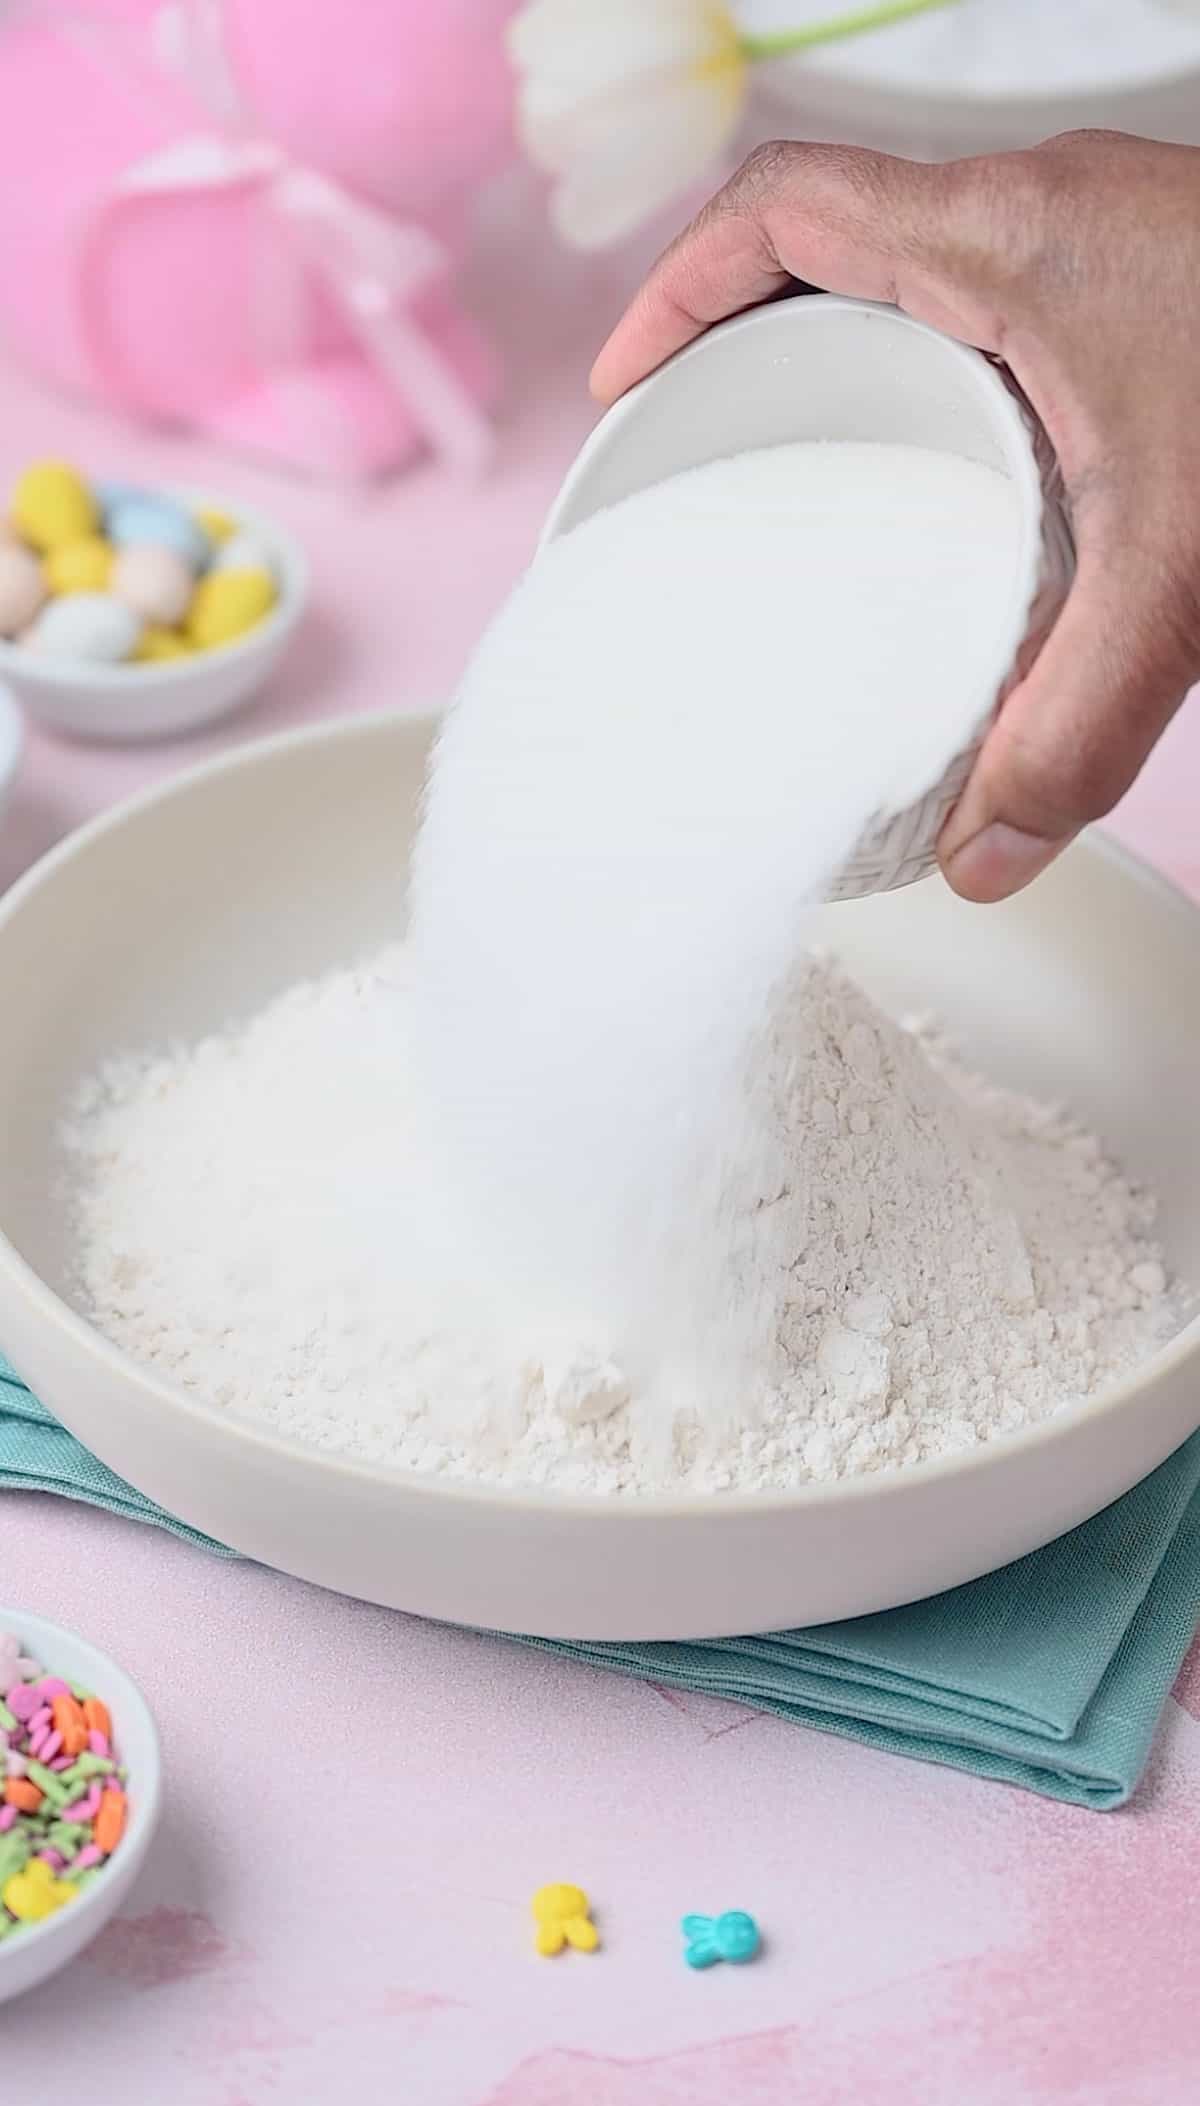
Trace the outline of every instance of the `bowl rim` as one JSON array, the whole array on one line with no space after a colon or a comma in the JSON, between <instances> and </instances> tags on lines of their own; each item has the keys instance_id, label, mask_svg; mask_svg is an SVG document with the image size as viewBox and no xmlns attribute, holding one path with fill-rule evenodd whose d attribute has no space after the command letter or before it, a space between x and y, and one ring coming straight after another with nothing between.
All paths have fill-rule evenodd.
<instances>
[{"instance_id":1,"label":"bowl rim","mask_svg":"<svg viewBox=\"0 0 1200 2106\"><path fill-rule=\"evenodd\" d=\"M1146 1389L1193 1358L1200 1361L1200 1312L1138 1366L1089 1397L1034 1424L954 1454L832 1481L729 1492L684 1491L623 1497L451 1477L321 1449L246 1420L223 1415L133 1359L62 1298L19 1253L0 1224L0 1273L40 1319L66 1333L75 1351L97 1357L111 1376L137 1388L154 1411L182 1413L201 1440L218 1436L247 1452L372 1487L388 1486L470 1506L579 1518L619 1509L632 1522L707 1518L718 1499L722 1512L747 1516L851 1506L868 1499L885 1505L913 1488L956 1481L990 1468L999 1459L1055 1447L1070 1440L1081 1420L1107 1418L1130 1406ZM233 772L271 764L275 758L305 747L386 738L401 729L432 737L442 713L399 709L303 726L234 748L119 802L65 838L29 869L0 900L0 937L30 897L96 842L141 814L184 797ZM1154 895L1163 911L1184 921L1200 943L1200 903L1109 836L1090 827L1067 852L1113 863L1131 884Z\"/></svg>"},{"instance_id":2,"label":"bowl rim","mask_svg":"<svg viewBox=\"0 0 1200 2106\"><path fill-rule=\"evenodd\" d=\"M0 1628L14 1631L19 1638L29 1637L36 1645L47 1672L55 1672L50 1650L60 1641L85 1652L97 1665L97 1685L103 1680L105 1701L112 1692L112 1708L122 1715L136 1714L148 1751L148 1758L138 1766L130 1799L129 1824L114 1861L118 1865L125 1850L134 1850L140 1855L150 1841L161 1812L163 1785L161 1745L154 1717L139 1688L128 1671L86 1636L32 1611L0 1603ZM86 1913L101 1911L109 1899L107 1878L88 1887L66 1909L25 1928L17 1939L0 1941L0 1977L8 1954L22 1957L40 1942L48 1945L63 1928L76 1928Z\"/></svg>"},{"instance_id":3,"label":"bowl rim","mask_svg":"<svg viewBox=\"0 0 1200 2106\"><path fill-rule=\"evenodd\" d=\"M23 686L52 691L64 686L93 686L98 691L133 692L137 683L181 688L201 680L210 669L230 665L283 635L299 619L310 594L310 567L305 549L296 535L256 508L208 490L167 483L156 492L194 510L205 507L229 511L239 527L259 536L277 557L279 594L275 605L242 636L178 660L102 663L80 658L44 658L8 639L0 638L0 680L18 680Z\"/></svg>"}]
</instances>

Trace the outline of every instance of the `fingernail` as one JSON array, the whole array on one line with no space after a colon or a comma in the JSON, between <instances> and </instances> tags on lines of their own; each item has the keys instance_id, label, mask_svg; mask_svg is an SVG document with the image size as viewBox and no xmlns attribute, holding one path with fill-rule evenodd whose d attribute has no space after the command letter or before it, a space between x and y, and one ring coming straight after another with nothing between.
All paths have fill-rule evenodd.
<instances>
[{"instance_id":1,"label":"fingernail","mask_svg":"<svg viewBox=\"0 0 1200 2106\"><path fill-rule=\"evenodd\" d=\"M1047 840L1001 822L992 822L962 844L946 861L946 875L956 891L975 902L990 903L1003 900L1035 879L1067 845L1066 839Z\"/></svg>"}]
</instances>

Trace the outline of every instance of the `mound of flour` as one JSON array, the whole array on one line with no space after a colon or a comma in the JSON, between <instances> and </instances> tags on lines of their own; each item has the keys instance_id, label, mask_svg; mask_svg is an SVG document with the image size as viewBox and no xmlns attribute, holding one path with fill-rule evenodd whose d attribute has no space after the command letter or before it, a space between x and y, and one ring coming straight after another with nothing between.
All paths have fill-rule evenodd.
<instances>
[{"instance_id":1,"label":"mound of flour","mask_svg":"<svg viewBox=\"0 0 1200 2106\"><path fill-rule=\"evenodd\" d=\"M783 1486L944 1455L1047 1416L1136 1362L1171 1328L1163 1268L1151 1238L1152 1205L1107 1163L1100 1144L1060 1112L994 1087L958 1066L935 1037L900 1028L828 961L802 959L779 994L753 1071L756 1111L775 1138L770 1172L739 1191L743 1238L727 1294L759 1319L757 1378L731 1415L711 1427L557 1322L518 1340L499 1336L471 1277L445 1277L436 1168L425 1153L426 1109L414 1082L412 958L403 945L359 968L289 990L251 1021L197 1044L113 1061L82 1090L62 1134L76 1207L79 1303L115 1343L221 1409L327 1450L459 1477L611 1493Z\"/></svg>"}]
</instances>

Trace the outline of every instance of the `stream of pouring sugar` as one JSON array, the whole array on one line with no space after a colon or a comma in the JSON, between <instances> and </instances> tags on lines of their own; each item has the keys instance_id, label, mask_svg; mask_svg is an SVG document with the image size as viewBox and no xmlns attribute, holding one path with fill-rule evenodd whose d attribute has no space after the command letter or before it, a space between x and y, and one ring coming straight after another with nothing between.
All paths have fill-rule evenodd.
<instances>
[{"instance_id":1,"label":"stream of pouring sugar","mask_svg":"<svg viewBox=\"0 0 1200 2106\"><path fill-rule=\"evenodd\" d=\"M589 521L541 553L483 640L439 737L414 864L411 918L419 1045L444 1173L455 1192L453 1267L491 1282L496 1323L510 1336L553 1322L618 1354L636 1382L716 1416L767 1317L739 1263L739 1223L724 1195L772 1138L750 1079L772 992L802 946L804 914L876 813L900 810L934 784L984 716L1002 676L1020 540L1016 491L1003 476L955 457L903 447L833 443L772 448L714 463L643 492Z\"/></svg>"}]
</instances>

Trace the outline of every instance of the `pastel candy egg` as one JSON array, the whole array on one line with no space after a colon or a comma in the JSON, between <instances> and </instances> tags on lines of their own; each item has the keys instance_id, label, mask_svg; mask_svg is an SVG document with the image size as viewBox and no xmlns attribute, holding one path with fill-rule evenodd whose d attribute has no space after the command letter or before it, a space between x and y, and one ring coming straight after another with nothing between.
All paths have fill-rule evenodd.
<instances>
[{"instance_id":1,"label":"pastel candy egg","mask_svg":"<svg viewBox=\"0 0 1200 2106\"><path fill-rule=\"evenodd\" d=\"M66 462L48 461L33 465L21 475L14 490L11 508L12 521L26 542L43 554L63 543L78 541L94 532L99 522L95 500L81 477Z\"/></svg>"},{"instance_id":2,"label":"pastel candy egg","mask_svg":"<svg viewBox=\"0 0 1200 2106\"><path fill-rule=\"evenodd\" d=\"M113 552L110 544L100 535L89 535L75 541L66 542L51 550L43 560L43 574L47 588L53 593L102 592L108 586L113 563Z\"/></svg>"},{"instance_id":3,"label":"pastel candy egg","mask_svg":"<svg viewBox=\"0 0 1200 2106\"><path fill-rule=\"evenodd\" d=\"M141 625L132 609L108 593L74 593L49 601L23 640L24 647L40 656L114 663L126 659L136 644Z\"/></svg>"},{"instance_id":4,"label":"pastel candy egg","mask_svg":"<svg viewBox=\"0 0 1200 2106\"><path fill-rule=\"evenodd\" d=\"M45 597L45 585L40 564L35 556L24 546L15 542L0 544L0 635L14 637L34 619Z\"/></svg>"},{"instance_id":5,"label":"pastel candy egg","mask_svg":"<svg viewBox=\"0 0 1200 2106\"><path fill-rule=\"evenodd\" d=\"M119 549L109 582L111 591L144 621L168 629L181 620L191 600L194 583L193 574L187 563L167 546L133 545Z\"/></svg>"},{"instance_id":6,"label":"pastel candy egg","mask_svg":"<svg viewBox=\"0 0 1200 2106\"><path fill-rule=\"evenodd\" d=\"M194 515L203 532L215 547L230 541L237 532L237 521L230 515L213 507L198 507Z\"/></svg>"},{"instance_id":7,"label":"pastel candy egg","mask_svg":"<svg viewBox=\"0 0 1200 2106\"><path fill-rule=\"evenodd\" d=\"M94 494L102 513L106 519L119 507L131 501L139 501L151 494L141 486L112 479L99 479L93 483Z\"/></svg>"},{"instance_id":8,"label":"pastel candy egg","mask_svg":"<svg viewBox=\"0 0 1200 2106\"><path fill-rule=\"evenodd\" d=\"M245 530L240 530L217 548L212 565L213 569L264 570L273 578L277 575L274 553L261 538Z\"/></svg>"},{"instance_id":9,"label":"pastel candy egg","mask_svg":"<svg viewBox=\"0 0 1200 2106\"><path fill-rule=\"evenodd\" d=\"M200 649L212 648L235 640L258 623L270 610L276 599L275 582L268 570L254 569L212 569L197 585L187 617L186 630L192 642Z\"/></svg>"},{"instance_id":10,"label":"pastel candy egg","mask_svg":"<svg viewBox=\"0 0 1200 2106\"><path fill-rule=\"evenodd\" d=\"M143 630L132 654L134 661L140 663L159 663L192 656L193 648L186 638L176 630L168 627L150 625Z\"/></svg>"},{"instance_id":11,"label":"pastel candy egg","mask_svg":"<svg viewBox=\"0 0 1200 2106\"><path fill-rule=\"evenodd\" d=\"M114 505L108 519L110 539L120 547L149 546L172 551L195 571L206 563L211 552L207 537L198 523L184 508L167 498L154 495L130 496Z\"/></svg>"}]
</instances>

